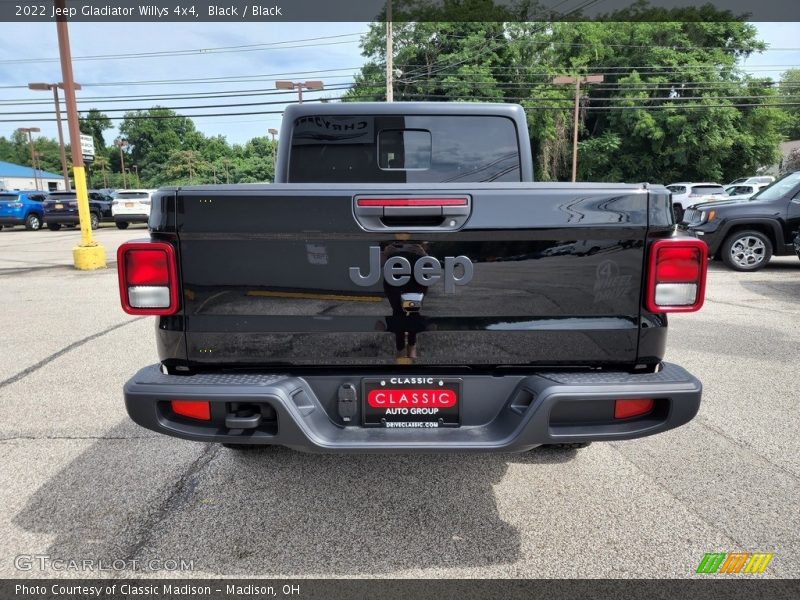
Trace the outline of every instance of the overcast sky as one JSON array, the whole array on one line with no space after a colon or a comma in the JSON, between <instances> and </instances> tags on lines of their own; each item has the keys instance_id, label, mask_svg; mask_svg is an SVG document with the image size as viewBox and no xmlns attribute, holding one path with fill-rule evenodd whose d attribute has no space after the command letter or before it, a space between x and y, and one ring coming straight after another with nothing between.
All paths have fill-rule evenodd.
<instances>
[{"instance_id":1,"label":"overcast sky","mask_svg":"<svg viewBox=\"0 0 800 600\"><path fill-rule=\"evenodd\" d=\"M282 24L258 23L70 23L75 80L85 85L78 95L79 109L99 108L111 116L123 116L112 109L148 108L158 101L133 101L133 96L272 90L276 79L310 80L321 79L329 86L340 88L348 83L363 61L358 47L359 35L367 30L367 23L304 23ZM9 115L24 111L50 111L40 117L52 118L52 98L45 92L28 91L27 82L53 82L61 80L55 24L16 23L0 37L0 121L14 120L0 123L0 135L9 136L17 127L40 126L44 136L56 137L55 123L35 123L33 114ZM777 78L787 68L800 65L800 54L796 23L757 23L761 39L775 49L749 59L744 68L762 76ZM280 114L194 118L197 127L207 135L223 134L233 143L241 143L280 124ZM163 100L160 104L174 107L292 100L292 95L252 95L235 98L202 98ZM81 57L225 48L227 52L216 50L178 55L80 60ZM281 110L285 104L249 107L181 110L184 114ZM174 80L241 77L240 81L221 83L175 83ZM307 98L340 96L341 90L305 94ZM173 83L150 84L96 85L123 82L150 82L167 79ZM15 104L18 100L37 101L42 104ZM117 132L108 130L105 140L110 141ZM122 100L118 102L100 102L99 98ZM258 48L229 48L259 44Z\"/></svg>"}]
</instances>

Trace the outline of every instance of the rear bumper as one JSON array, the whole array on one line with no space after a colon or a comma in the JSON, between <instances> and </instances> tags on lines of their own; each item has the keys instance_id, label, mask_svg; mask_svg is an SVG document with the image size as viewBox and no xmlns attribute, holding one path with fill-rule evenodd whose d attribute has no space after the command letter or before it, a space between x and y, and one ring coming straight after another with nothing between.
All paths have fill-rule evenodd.
<instances>
[{"instance_id":1,"label":"rear bumper","mask_svg":"<svg viewBox=\"0 0 800 600\"><path fill-rule=\"evenodd\" d=\"M44 219L47 224L79 224L79 216L77 213L71 214L66 214L62 215L51 213L46 213Z\"/></svg>"},{"instance_id":2,"label":"rear bumper","mask_svg":"<svg viewBox=\"0 0 800 600\"><path fill-rule=\"evenodd\" d=\"M114 222L141 223L147 223L149 219L149 215L143 214L132 214L118 213L113 215Z\"/></svg>"},{"instance_id":3,"label":"rear bumper","mask_svg":"<svg viewBox=\"0 0 800 600\"><path fill-rule=\"evenodd\" d=\"M159 365L145 367L123 386L127 413L139 425L164 434L197 441L251 444L276 444L307 451L347 452L523 451L544 444L632 439L660 433L689 422L698 412L702 391L702 383L679 366L666 363L659 373L641 374L598 372L543 373L500 377L473 375L463 377L461 428L404 429L360 427L360 407L351 425L343 425L335 408L335 391L339 384L349 382L358 386L359 377L327 376L298 377L285 375L242 373L209 373L183 376L162 374ZM628 398L655 398L657 407L649 415L622 421L613 420L613 400ZM223 423L234 402L258 407L264 417L257 429L228 429ZM194 421L171 413L169 400L209 400L212 422Z\"/></svg>"}]
</instances>

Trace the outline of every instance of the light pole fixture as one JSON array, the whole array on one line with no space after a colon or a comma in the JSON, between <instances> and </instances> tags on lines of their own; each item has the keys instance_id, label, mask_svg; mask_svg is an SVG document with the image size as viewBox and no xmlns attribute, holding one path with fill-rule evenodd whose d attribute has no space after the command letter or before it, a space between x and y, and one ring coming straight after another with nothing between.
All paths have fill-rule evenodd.
<instances>
[{"instance_id":1,"label":"light pole fixture","mask_svg":"<svg viewBox=\"0 0 800 600\"><path fill-rule=\"evenodd\" d=\"M60 105L58 93L58 89L63 87L63 83L29 83L27 88L37 91L53 91L54 103L56 116L58 136L62 169L65 187L65 191L71 191L71 186L68 171L63 133ZM74 88L76 91L81 89L80 84L74 83Z\"/></svg>"},{"instance_id":2,"label":"light pole fixture","mask_svg":"<svg viewBox=\"0 0 800 600\"><path fill-rule=\"evenodd\" d=\"M294 82L286 80L280 80L275 82L275 88L283 90L297 90L298 94L298 103L303 103L303 94L302 96L303 89L314 90L319 90L324 89L324 81L316 80L301 82Z\"/></svg>"},{"instance_id":3,"label":"light pole fixture","mask_svg":"<svg viewBox=\"0 0 800 600\"><path fill-rule=\"evenodd\" d=\"M126 189L128 188L126 175L124 163L124 159L123 148L128 146L128 141L124 138L118 138L113 144L118 147L119 151L121 167L121 171L123 178L123 188Z\"/></svg>"},{"instance_id":4,"label":"light pole fixture","mask_svg":"<svg viewBox=\"0 0 800 600\"><path fill-rule=\"evenodd\" d=\"M553 79L553 83L557 85L575 85L575 100L573 130L573 148L572 171L572 181L576 182L577 170L578 129L580 94L580 89L581 83L600 83L604 81L604 75L589 75L587 76L579 76L575 77L567 76L558 76Z\"/></svg>"},{"instance_id":5,"label":"light pole fixture","mask_svg":"<svg viewBox=\"0 0 800 600\"><path fill-rule=\"evenodd\" d=\"M39 190L39 181L36 166L36 155L32 137L32 133L37 133L41 131L39 127L31 127L29 128L18 128L17 131L24 134L27 134L31 156L31 164L34 177L34 182L36 190Z\"/></svg>"}]
</instances>

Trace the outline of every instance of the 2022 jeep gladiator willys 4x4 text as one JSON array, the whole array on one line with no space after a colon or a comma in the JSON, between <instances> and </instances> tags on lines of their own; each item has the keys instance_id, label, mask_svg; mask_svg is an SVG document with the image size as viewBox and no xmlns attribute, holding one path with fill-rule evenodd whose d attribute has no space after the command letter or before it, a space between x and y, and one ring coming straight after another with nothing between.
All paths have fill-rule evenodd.
<instances>
[{"instance_id":1,"label":"2022 jeep gladiator willys 4x4 text","mask_svg":"<svg viewBox=\"0 0 800 600\"><path fill-rule=\"evenodd\" d=\"M182 438L238 445L275 444L316 451L520 451L544 444L571 444L642 437L678 427L695 417L701 398L701 383L681 367L663 362L669 312L698 310L703 303L707 253L704 242L675 232L668 189L644 184L534 183L526 120L521 106L463 103L291 105L284 115L275 184L200 186L161 189L153 196L149 239L123 244L118 253L121 301L127 313L157 315L156 334L160 363L141 369L124 387L125 404L132 419L144 427Z\"/></svg>"}]
</instances>

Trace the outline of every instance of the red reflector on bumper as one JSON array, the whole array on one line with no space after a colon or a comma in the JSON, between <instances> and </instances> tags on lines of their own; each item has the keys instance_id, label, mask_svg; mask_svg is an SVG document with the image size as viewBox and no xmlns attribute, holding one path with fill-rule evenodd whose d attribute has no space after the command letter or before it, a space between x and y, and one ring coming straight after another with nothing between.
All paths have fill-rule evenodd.
<instances>
[{"instance_id":1,"label":"red reflector on bumper","mask_svg":"<svg viewBox=\"0 0 800 600\"><path fill-rule=\"evenodd\" d=\"M652 411L654 406L654 400L650 399L624 399L615 401L614 419L624 419L643 415Z\"/></svg>"},{"instance_id":2,"label":"red reflector on bumper","mask_svg":"<svg viewBox=\"0 0 800 600\"><path fill-rule=\"evenodd\" d=\"M177 414L189 418L206 421L210 420L210 403L206 401L197 401L173 400L171 403L171 409Z\"/></svg>"}]
</instances>

